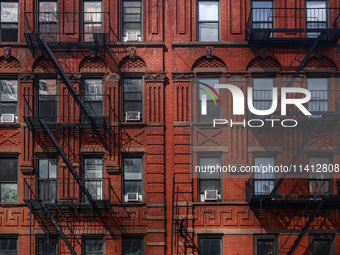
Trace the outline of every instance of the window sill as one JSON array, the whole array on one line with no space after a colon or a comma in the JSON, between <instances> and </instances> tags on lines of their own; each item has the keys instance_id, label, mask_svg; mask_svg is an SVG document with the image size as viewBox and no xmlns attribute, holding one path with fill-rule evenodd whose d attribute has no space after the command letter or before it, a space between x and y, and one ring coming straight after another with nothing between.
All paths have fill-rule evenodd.
<instances>
[{"instance_id":1,"label":"window sill","mask_svg":"<svg viewBox=\"0 0 340 255\"><path fill-rule=\"evenodd\" d=\"M246 41L214 41L210 42L202 41L173 41L171 43L173 47L192 47L196 46L197 47L216 46L216 47L221 46L244 46L248 45L248 42Z\"/></svg>"},{"instance_id":2,"label":"window sill","mask_svg":"<svg viewBox=\"0 0 340 255\"><path fill-rule=\"evenodd\" d=\"M21 127L21 124L19 123L0 123L0 129L5 128L17 128Z\"/></svg>"},{"instance_id":3,"label":"window sill","mask_svg":"<svg viewBox=\"0 0 340 255\"><path fill-rule=\"evenodd\" d=\"M142 206L146 206L146 202L123 202L123 204L122 202L123 206L129 207Z\"/></svg>"},{"instance_id":4,"label":"window sill","mask_svg":"<svg viewBox=\"0 0 340 255\"><path fill-rule=\"evenodd\" d=\"M18 202L0 202L0 207L13 207L25 205L26 207L26 204Z\"/></svg>"},{"instance_id":5,"label":"window sill","mask_svg":"<svg viewBox=\"0 0 340 255\"><path fill-rule=\"evenodd\" d=\"M112 47L128 46L143 47L165 47L165 42L163 41L130 41L126 42L120 41L116 41L118 42L111 42L110 45Z\"/></svg>"},{"instance_id":6,"label":"window sill","mask_svg":"<svg viewBox=\"0 0 340 255\"><path fill-rule=\"evenodd\" d=\"M248 203L246 202L193 202L193 206L213 206L213 205L217 206L221 206L226 205L224 206L235 205L248 205Z\"/></svg>"}]
</instances>

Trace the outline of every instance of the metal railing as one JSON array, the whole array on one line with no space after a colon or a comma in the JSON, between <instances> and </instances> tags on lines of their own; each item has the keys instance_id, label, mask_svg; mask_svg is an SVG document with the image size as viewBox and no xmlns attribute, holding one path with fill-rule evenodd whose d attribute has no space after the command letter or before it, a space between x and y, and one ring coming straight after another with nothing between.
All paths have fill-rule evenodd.
<instances>
[{"instance_id":1,"label":"metal railing","mask_svg":"<svg viewBox=\"0 0 340 255\"><path fill-rule=\"evenodd\" d=\"M48 124L49 122L56 123L87 123L88 121L84 113L77 103L73 95L67 94L59 94L55 95L24 95L24 118L37 117L42 117ZM94 120L101 118L107 120L107 123L111 123L113 115L113 109L111 103L110 96L102 94L78 95L84 102L87 111Z\"/></svg>"},{"instance_id":2,"label":"metal railing","mask_svg":"<svg viewBox=\"0 0 340 255\"><path fill-rule=\"evenodd\" d=\"M109 42L110 26L110 19L109 12L55 12L44 11L40 12L25 12L25 33L29 34L34 33L38 33L44 36L45 40L53 42L57 41L62 42L93 42L98 39L97 37L106 38Z\"/></svg>"},{"instance_id":3,"label":"metal railing","mask_svg":"<svg viewBox=\"0 0 340 255\"><path fill-rule=\"evenodd\" d=\"M309 39L317 38L320 33L321 32L329 31L329 38L325 37L324 39L334 40L338 38L338 35L333 35L332 30L340 29L340 8L252 8L249 15L248 20L246 23L246 34L247 40L256 40L261 38L265 32L270 32L265 37L274 38L311 38Z\"/></svg>"},{"instance_id":4,"label":"metal railing","mask_svg":"<svg viewBox=\"0 0 340 255\"><path fill-rule=\"evenodd\" d=\"M31 178L24 178L24 200L36 200L40 202L62 204L90 203L81 189L77 182L74 178L45 178L33 177ZM109 178L81 178L81 180L92 196L95 201L104 200L108 201L112 204L118 203L117 198L113 189Z\"/></svg>"},{"instance_id":5,"label":"metal railing","mask_svg":"<svg viewBox=\"0 0 340 255\"><path fill-rule=\"evenodd\" d=\"M245 183L246 194L246 198L247 202L251 202L254 199L262 198L263 199L270 199L274 198L284 200L300 200L298 199L306 200L310 199L333 198L340 198L340 183L336 181L336 192L334 193L331 188L332 188L331 182L333 182L333 179L306 179L308 178L300 179L286 178L277 193L271 194L276 182L276 178L270 179L257 179L252 177Z\"/></svg>"}]
</instances>

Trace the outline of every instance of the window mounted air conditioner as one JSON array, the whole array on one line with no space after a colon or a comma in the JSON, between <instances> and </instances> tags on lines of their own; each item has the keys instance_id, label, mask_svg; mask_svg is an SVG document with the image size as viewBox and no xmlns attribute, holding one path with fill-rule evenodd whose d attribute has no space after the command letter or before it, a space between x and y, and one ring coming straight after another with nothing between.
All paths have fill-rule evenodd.
<instances>
[{"instance_id":1,"label":"window mounted air conditioner","mask_svg":"<svg viewBox=\"0 0 340 255\"><path fill-rule=\"evenodd\" d=\"M15 115L13 114L2 114L1 117L1 122L4 123L14 123L15 119Z\"/></svg>"},{"instance_id":2,"label":"window mounted air conditioner","mask_svg":"<svg viewBox=\"0 0 340 255\"><path fill-rule=\"evenodd\" d=\"M126 114L126 121L140 121L141 117L140 119L140 112L138 111L127 111Z\"/></svg>"},{"instance_id":3,"label":"window mounted air conditioner","mask_svg":"<svg viewBox=\"0 0 340 255\"><path fill-rule=\"evenodd\" d=\"M205 190L204 193L204 200L207 201L217 201L219 197L218 196L218 190Z\"/></svg>"},{"instance_id":4,"label":"window mounted air conditioner","mask_svg":"<svg viewBox=\"0 0 340 255\"><path fill-rule=\"evenodd\" d=\"M138 36L137 32L129 32L131 33L127 33L127 41L138 41Z\"/></svg>"},{"instance_id":5,"label":"window mounted air conditioner","mask_svg":"<svg viewBox=\"0 0 340 255\"><path fill-rule=\"evenodd\" d=\"M138 193L127 193L127 202L138 202Z\"/></svg>"}]
</instances>

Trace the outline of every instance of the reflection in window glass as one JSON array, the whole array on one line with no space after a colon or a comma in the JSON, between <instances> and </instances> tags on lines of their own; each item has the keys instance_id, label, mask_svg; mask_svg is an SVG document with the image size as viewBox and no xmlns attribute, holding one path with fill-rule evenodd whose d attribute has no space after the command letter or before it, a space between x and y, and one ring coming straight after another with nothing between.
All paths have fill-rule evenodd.
<instances>
[{"instance_id":1,"label":"reflection in window glass","mask_svg":"<svg viewBox=\"0 0 340 255\"><path fill-rule=\"evenodd\" d=\"M322 29L326 29L327 27L327 15L326 2L328 1L306 1L306 6L307 10L306 11L306 15L307 29L318 29L316 30ZM308 32L307 35L308 38L316 38L321 33L319 32Z\"/></svg>"},{"instance_id":2,"label":"reflection in window glass","mask_svg":"<svg viewBox=\"0 0 340 255\"><path fill-rule=\"evenodd\" d=\"M275 185L275 173L268 173L257 171L254 175L254 185L255 195L266 195L270 194L273 189ZM254 166L275 166L275 161L274 157L255 157L254 160Z\"/></svg>"},{"instance_id":3,"label":"reflection in window glass","mask_svg":"<svg viewBox=\"0 0 340 255\"><path fill-rule=\"evenodd\" d=\"M142 12L141 14L142 6L142 2L138 1L124 0L123 3L123 41L141 41L142 31Z\"/></svg>"},{"instance_id":4,"label":"reflection in window glass","mask_svg":"<svg viewBox=\"0 0 340 255\"><path fill-rule=\"evenodd\" d=\"M84 238L84 251L85 249L84 255L103 255L104 253L104 242L103 238Z\"/></svg>"},{"instance_id":5,"label":"reflection in window glass","mask_svg":"<svg viewBox=\"0 0 340 255\"><path fill-rule=\"evenodd\" d=\"M199 254L202 255L222 255L222 239L217 237L218 238L211 238L208 237L204 238L200 238L199 249Z\"/></svg>"},{"instance_id":6,"label":"reflection in window glass","mask_svg":"<svg viewBox=\"0 0 340 255\"><path fill-rule=\"evenodd\" d=\"M275 240L273 239L262 239L257 241L257 255L261 255L276 254L275 251Z\"/></svg>"},{"instance_id":7,"label":"reflection in window glass","mask_svg":"<svg viewBox=\"0 0 340 255\"><path fill-rule=\"evenodd\" d=\"M211 122L215 119L220 119L221 111L221 106L219 102L218 97L214 93L210 91L212 90L205 85L208 85L214 88L217 93L219 93L219 89L214 87L215 84L219 84L220 83L219 78L199 78L199 106L198 104L199 112L199 121L202 122ZM202 115L202 95L206 95L207 104L207 108L206 106L207 111L206 115ZM215 101L214 101L206 91L210 92L213 97L214 97ZM214 103L217 102L216 104Z\"/></svg>"},{"instance_id":8,"label":"reflection in window glass","mask_svg":"<svg viewBox=\"0 0 340 255\"><path fill-rule=\"evenodd\" d=\"M272 96L273 92L272 92L274 84L274 79L272 78L254 78L253 81L253 104L255 109L260 110L266 110L271 108L272 104Z\"/></svg>"},{"instance_id":9,"label":"reflection in window glass","mask_svg":"<svg viewBox=\"0 0 340 255\"><path fill-rule=\"evenodd\" d=\"M18 84L17 80L0 80L0 114L12 114L17 115L17 103L18 105L17 98L17 92Z\"/></svg>"},{"instance_id":10,"label":"reflection in window glass","mask_svg":"<svg viewBox=\"0 0 340 255\"><path fill-rule=\"evenodd\" d=\"M18 160L16 157L10 158L0 158L0 202L16 202L17 200L17 192L18 170Z\"/></svg>"},{"instance_id":11,"label":"reflection in window glass","mask_svg":"<svg viewBox=\"0 0 340 255\"><path fill-rule=\"evenodd\" d=\"M83 21L84 25L83 29L84 34L83 39L86 42L92 42L94 41L93 34L100 33L104 32L103 31L103 19L102 6L102 2L100 1L84 1L84 14Z\"/></svg>"},{"instance_id":12,"label":"reflection in window glass","mask_svg":"<svg viewBox=\"0 0 340 255\"><path fill-rule=\"evenodd\" d=\"M40 79L38 83L39 102L38 107L38 113L40 117L43 117L46 122L56 122L58 113L57 110L58 110L57 105L58 107L57 100L57 80L53 79Z\"/></svg>"},{"instance_id":13,"label":"reflection in window glass","mask_svg":"<svg viewBox=\"0 0 340 255\"><path fill-rule=\"evenodd\" d=\"M42 1L40 2L39 3L39 32L44 36L45 40L50 41L56 41L57 39L57 34L58 28L57 24L58 20L57 13L57 2L55 1Z\"/></svg>"},{"instance_id":14,"label":"reflection in window glass","mask_svg":"<svg viewBox=\"0 0 340 255\"><path fill-rule=\"evenodd\" d=\"M124 183L124 194L131 193L137 193L142 196L142 176L143 162L143 158L141 157L124 157L123 159Z\"/></svg>"},{"instance_id":15,"label":"reflection in window glass","mask_svg":"<svg viewBox=\"0 0 340 255\"><path fill-rule=\"evenodd\" d=\"M17 238L0 238L0 255L17 255Z\"/></svg>"},{"instance_id":16,"label":"reflection in window glass","mask_svg":"<svg viewBox=\"0 0 340 255\"><path fill-rule=\"evenodd\" d=\"M103 181L103 159L101 158L85 158L84 163L85 163L84 172L85 181L85 185L93 199L96 200L102 200L103 198L103 189L104 185ZM86 201L88 201L88 198L86 198Z\"/></svg>"},{"instance_id":17,"label":"reflection in window glass","mask_svg":"<svg viewBox=\"0 0 340 255\"><path fill-rule=\"evenodd\" d=\"M201 41L219 41L219 1L199 1L198 4L198 40Z\"/></svg>"},{"instance_id":18,"label":"reflection in window glass","mask_svg":"<svg viewBox=\"0 0 340 255\"><path fill-rule=\"evenodd\" d=\"M86 79L85 82L85 104L90 115L93 116L103 116L104 107L103 102L103 80L101 79Z\"/></svg>"},{"instance_id":19,"label":"reflection in window glass","mask_svg":"<svg viewBox=\"0 0 340 255\"><path fill-rule=\"evenodd\" d=\"M126 113L129 112L139 112L142 120L142 107L143 103L142 96L142 79L138 78L134 78L128 79L129 78L125 79L124 78L123 91L123 107L124 119L126 119Z\"/></svg>"},{"instance_id":20,"label":"reflection in window glass","mask_svg":"<svg viewBox=\"0 0 340 255\"><path fill-rule=\"evenodd\" d=\"M127 238L124 238L123 243L123 255L142 255L144 254L143 245L143 238L139 237L135 238L131 237Z\"/></svg>"},{"instance_id":21,"label":"reflection in window glass","mask_svg":"<svg viewBox=\"0 0 340 255\"><path fill-rule=\"evenodd\" d=\"M1 16L0 21L0 41L3 42L17 42L18 40L18 2L8 1L0 1L0 8L1 8L0 12Z\"/></svg>"}]
</instances>

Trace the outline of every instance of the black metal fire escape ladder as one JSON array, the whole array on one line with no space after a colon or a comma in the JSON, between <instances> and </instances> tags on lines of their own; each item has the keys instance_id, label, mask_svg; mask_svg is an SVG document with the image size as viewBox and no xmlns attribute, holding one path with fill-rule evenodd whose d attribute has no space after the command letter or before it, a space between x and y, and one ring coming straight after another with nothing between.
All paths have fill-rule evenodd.
<instances>
[{"instance_id":1,"label":"black metal fire escape ladder","mask_svg":"<svg viewBox=\"0 0 340 255\"><path fill-rule=\"evenodd\" d=\"M294 252L299 243L304 235L311 224L313 220L316 216L317 214L320 210L325 202L324 198L323 200L321 200L317 207L315 209L310 217L302 229L300 233L294 242L294 243L287 254L288 255L292 255Z\"/></svg>"},{"instance_id":2,"label":"black metal fire escape ladder","mask_svg":"<svg viewBox=\"0 0 340 255\"><path fill-rule=\"evenodd\" d=\"M298 61L300 64L293 75L289 82L287 83L286 87L290 87L293 83L309 58L317 46L318 44L325 35L325 33L321 32L314 42L302 61L297 60L299 54L300 54L304 46L306 41L304 43L301 47L297 54L294 58L289 68L292 67L294 62ZM303 152L304 148L308 143L322 122L323 118L322 116L315 125L307 137L303 142L300 147L290 164L291 165L295 164L301 153ZM271 190L271 195L274 195L278 190L280 186L284 180L286 175L286 173L285 173L276 184L272 191ZM281 97L279 97L279 102L281 101Z\"/></svg>"}]
</instances>

